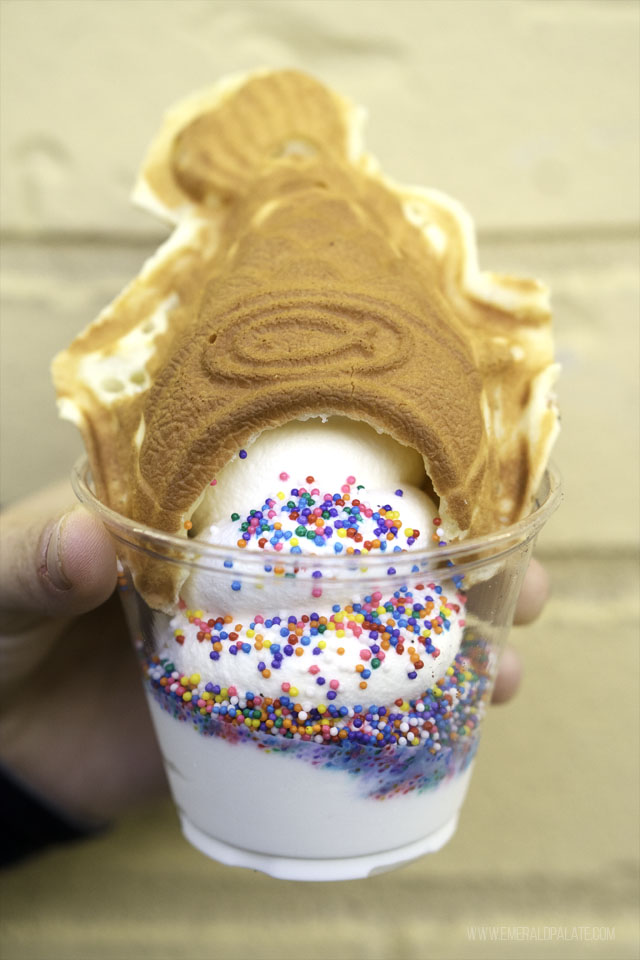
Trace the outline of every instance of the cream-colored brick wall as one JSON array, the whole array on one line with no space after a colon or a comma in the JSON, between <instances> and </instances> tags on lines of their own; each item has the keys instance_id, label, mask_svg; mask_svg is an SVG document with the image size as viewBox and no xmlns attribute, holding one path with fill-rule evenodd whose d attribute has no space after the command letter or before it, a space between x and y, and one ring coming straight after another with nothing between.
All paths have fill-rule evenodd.
<instances>
[{"instance_id":1,"label":"cream-colored brick wall","mask_svg":"<svg viewBox=\"0 0 640 960\"><path fill-rule=\"evenodd\" d=\"M434 184L465 201L483 229L550 228L632 223L637 211L638 108L638 7L624 0L481 0L368 2L364 0L245 0L157 2L118 0L10 0L2 5L2 158L5 227L12 229L76 229L113 232L154 230L145 217L132 211L126 199L138 162L167 105L225 73L266 65L295 65L315 72L370 109L369 142L387 170L402 181Z\"/></svg>"},{"instance_id":2,"label":"cream-colored brick wall","mask_svg":"<svg viewBox=\"0 0 640 960\"><path fill-rule=\"evenodd\" d=\"M167 105L227 72L263 65L296 65L311 70L369 108L368 145L395 179L437 186L464 201L479 225L481 263L490 269L536 274L551 283L555 308L563 430L555 455L565 476L566 500L540 541L541 552L556 578L556 595L544 621L519 636L529 671L527 687L514 706L494 714L461 831L450 848L388 880L305 893L304 903L317 909L315 926L285 914L270 882L214 867L180 845L169 811L136 820L100 844L23 868L12 896L9 949L22 956L108 957L159 956L166 945L186 956L231 956L238 928L259 914L242 897L246 889L269 908L268 937L251 956L339 956L371 958L585 956L583 943L546 945L544 953L511 943L484 949L466 940L463 923L578 924L595 918L618 929L617 941L588 949L602 959L637 955L632 855L637 836L633 698L637 695L637 595L632 560L638 537L638 263L639 5L632 0L296 0L150 2L146 0L5 0L0 3L0 182L3 230L0 405L2 497L6 502L65 472L81 445L71 426L57 421L48 372L49 359L121 288L164 234L161 226L129 206L128 195L145 146ZM210 879L227 891L222 911L205 895ZM34 933L30 892L35 882L41 892L40 922ZM152 871L128 882L131 855ZM135 903L128 926L113 920ZM82 880L89 871L100 903ZM323 939L337 916L333 942Z\"/></svg>"}]
</instances>

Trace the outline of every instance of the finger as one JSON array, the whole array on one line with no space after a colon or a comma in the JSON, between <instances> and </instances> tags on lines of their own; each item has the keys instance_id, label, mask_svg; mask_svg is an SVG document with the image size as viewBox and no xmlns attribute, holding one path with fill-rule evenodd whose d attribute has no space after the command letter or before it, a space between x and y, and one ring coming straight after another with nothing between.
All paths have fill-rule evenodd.
<instances>
[{"instance_id":1,"label":"finger","mask_svg":"<svg viewBox=\"0 0 640 960\"><path fill-rule=\"evenodd\" d=\"M54 493L50 491L15 506L3 514L0 547L0 612L4 632L11 627L12 623L29 619L32 623L44 617L69 617L85 612L101 604L112 593L116 579L116 563L113 545L103 525L81 506L70 505L67 488Z\"/></svg>"},{"instance_id":2,"label":"finger","mask_svg":"<svg viewBox=\"0 0 640 960\"><path fill-rule=\"evenodd\" d=\"M520 684L522 673L520 657L513 647L507 646L502 654L492 696L492 704L500 704L509 701L516 693Z\"/></svg>"},{"instance_id":3,"label":"finger","mask_svg":"<svg viewBox=\"0 0 640 960\"><path fill-rule=\"evenodd\" d=\"M545 568L533 557L526 572L520 595L517 602L514 619L514 624L519 625L530 623L538 617L547 602L550 591L549 578Z\"/></svg>"}]
</instances>

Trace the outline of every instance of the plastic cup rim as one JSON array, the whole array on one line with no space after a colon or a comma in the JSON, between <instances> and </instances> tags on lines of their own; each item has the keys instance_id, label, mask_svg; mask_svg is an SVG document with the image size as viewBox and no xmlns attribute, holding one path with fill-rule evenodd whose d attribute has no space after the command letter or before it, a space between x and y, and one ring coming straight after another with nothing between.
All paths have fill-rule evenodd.
<instances>
[{"instance_id":1,"label":"plastic cup rim","mask_svg":"<svg viewBox=\"0 0 640 960\"><path fill-rule=\"evenodd\" d=\"M267 559L280 564L312 556L314 567L321 570L324 563L337 573L344 564L345 570L354 564L354 554L332 554L326 557L315 554L289 556L270 551L250 552L236 546L209 543L203 540L167 533L126 517L100 501L91 488L91 471L86 454L79 457L72 469L71 482L75 495L82 504L88 508L115 534L126 543L139 548L144 544L149 549L174 549L180 551L181 561L189 563L189 553L200 566L208 557L213 561L223 557L241 560L245 568L253 562L261 567ZM464 558L488 550L493 560L535 537L559 505L562 498L562 479L556 464L550 463L545 471L541 487L547 482L547 488L532 512L522 519L493 533L453 542L444 547L435 547L417 551L402 551L416 564L434 564L439 567L449 559L455 559L457 565L465 562ZM389 551L379 555L365 554L367 566L372 573L379 567L387 566L401 554ZM357 554L355 559L359 560L363 555Z\"/></svg>"}]
</instances>

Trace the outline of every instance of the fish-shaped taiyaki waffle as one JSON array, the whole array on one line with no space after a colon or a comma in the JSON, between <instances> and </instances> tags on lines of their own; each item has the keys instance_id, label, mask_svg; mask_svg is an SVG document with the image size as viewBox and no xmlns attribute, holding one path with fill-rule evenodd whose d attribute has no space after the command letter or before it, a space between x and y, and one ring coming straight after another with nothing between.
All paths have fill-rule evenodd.
<instances>
[{"instance_id":1,"label":"fish-shaped taiyaki waffle","mask_svg":"<svg viewBox=\"0 0 640 960\"><path fill-rule=\"evenodd\" d=\"M471 219L456 202L434 190L400 187L384 177L359 143L359 110L303 72L261 71L227 81L171 110L150 149L133 197L175 225L174 232L117 299L54 361L53 372L62 416L76 422L83 434L99 496L125 515L167 532L182 534L204 490L222 467L266 429L311 416L341 415L367 424L421 453L449 538L499 529L528 512L544 470L558 422L552 391L555 378L547 291L538 282L479 272Z\"/></svg>"}]
</instances>

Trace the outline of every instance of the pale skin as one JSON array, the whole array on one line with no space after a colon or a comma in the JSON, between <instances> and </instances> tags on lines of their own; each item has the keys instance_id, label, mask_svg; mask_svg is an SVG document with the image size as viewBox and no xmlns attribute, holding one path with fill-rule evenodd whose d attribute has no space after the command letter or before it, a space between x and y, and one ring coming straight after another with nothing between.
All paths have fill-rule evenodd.
<instances>
[{"instance_id":1,"label":"pale skin","mask_svg":"<svg viewBox=\"0 0 640 960\"><path fill-rule=\"evenodd\" d=\"M23 782L64 813L90 825L113 818L135 804L166 790L166 782L142 691L139 672L115 591L116 561L113 544L101 523L82 507L77 505L67 482L50 487L6 510L0 517L0 762ZM515 614L515 624L529 623L541 613L550 589L544 568L533 559L526 575ZM493 695L493 703L504 703L513 697L521 680L521 664L513 647L505 648Z\"/></svg>"}]
</instances>

